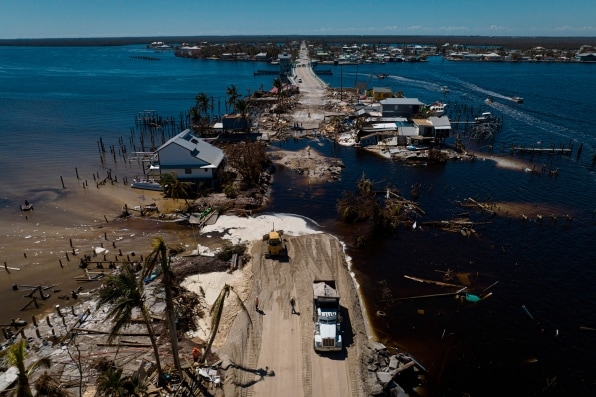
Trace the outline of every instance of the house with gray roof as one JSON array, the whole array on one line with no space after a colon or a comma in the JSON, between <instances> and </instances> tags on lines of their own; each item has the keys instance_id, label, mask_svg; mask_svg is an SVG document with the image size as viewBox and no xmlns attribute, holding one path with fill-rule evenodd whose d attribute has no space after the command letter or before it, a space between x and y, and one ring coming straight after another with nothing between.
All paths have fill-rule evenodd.
<instances>
[{"instance_id":1,"label":"house with gray roof","mask_svg":"<svg viewBox=\"0 0 596 397\"><path fill-rule=\"evenodd\" d=\"M160 174L174 173L180 181L193 182L205 182L214 185L214 179L218 170L223 166L224 160L224 154L222 150L210 144L206 141L194 135L190 129L186 129L166 142L156 150L157 159Z\"/></svg>"},{"instance_id":2,"label":"house with gray roof","mask_svg":"<svg viewBox=\"0 0 596 397\"><path fill-rule=\"evenodd\" d=\"M413 115L419 113L421 108L424 104L417 98L388 98L380 101L382 108L382 117L401 117L411 119Z\"/></svg>"}]
</instances>

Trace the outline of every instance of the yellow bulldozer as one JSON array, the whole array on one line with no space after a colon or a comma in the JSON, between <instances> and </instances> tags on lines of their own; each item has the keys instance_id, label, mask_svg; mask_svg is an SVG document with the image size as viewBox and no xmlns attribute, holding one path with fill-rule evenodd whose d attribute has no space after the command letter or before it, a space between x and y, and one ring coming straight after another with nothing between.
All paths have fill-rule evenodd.
<instances>
[{"instance_id":1,"label":"yellow bulldozer","mask_svg":"<svg viewBox=\"0 0 596 397\"><path fill-rule=\"evenodd\" d=\"M273 228L271 232L263 236L263 240L267 242L265 253L265 258L270 258L275 257L281 259L286 259L288 256L288 254L285 240L283 238L283 231L277 231Z\"/></svg>"}]
</instances>

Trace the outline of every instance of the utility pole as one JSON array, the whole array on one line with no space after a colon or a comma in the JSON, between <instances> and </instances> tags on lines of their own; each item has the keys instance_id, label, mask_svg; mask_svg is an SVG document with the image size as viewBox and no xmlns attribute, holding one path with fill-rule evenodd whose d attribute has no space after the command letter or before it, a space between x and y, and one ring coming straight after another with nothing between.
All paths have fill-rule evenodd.
<instances>
[{"instance_id":1,"label":"utility pole","mask_svg":"<svg viewBox=\"0 0 596 397\"><path fill-rule=\"evenodd\" d=\"M340 64L340 101L344 100L343 99L343 66L344 65Z\"/></svg>"}]
</instances>

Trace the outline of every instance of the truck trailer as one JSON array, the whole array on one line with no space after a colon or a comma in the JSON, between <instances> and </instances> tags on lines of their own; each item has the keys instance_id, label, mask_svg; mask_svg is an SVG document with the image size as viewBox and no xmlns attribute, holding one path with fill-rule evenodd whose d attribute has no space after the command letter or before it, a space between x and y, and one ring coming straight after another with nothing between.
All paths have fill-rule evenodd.
<instances>
[{"instance_id":1,"label":"truck trailer","mask_svg":"<svg viewBox=\"0 0 596 397\"><path fill-rule=\"evenodd\" d=\"M337 291L335 280L314 280L313 285L313 310L314 332L314 347L315 351L341 351L343 347L342 343L341 328L342 316L341 318L339 301L340 297Z\"/></svg>"}]
</instances>

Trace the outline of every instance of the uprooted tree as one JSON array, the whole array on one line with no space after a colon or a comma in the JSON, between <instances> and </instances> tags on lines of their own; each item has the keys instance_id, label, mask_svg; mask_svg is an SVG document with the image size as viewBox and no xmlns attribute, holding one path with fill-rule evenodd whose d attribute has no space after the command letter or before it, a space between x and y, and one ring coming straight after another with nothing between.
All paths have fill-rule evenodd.
<instances>
[{"instance_id":1,"label":"uprooted tree","mask_svg":"<svg viewBox=\"0 0 596 397\"><path fill-rule=\"evenodd\" d=\"M353 224L359 224L367 221L370 226L372 233L381 234L393 233L399 225L410 225L414 222L413 217L425 213L413 201L403 198L395 188L388 186L382 190L375 190L375 183L363 175L357 182L357 188L355 192L348 191L344 191L336 206L337 211L340 218L343 222Z\"/></svg>"},{"instance_id":2,"label":"uprooted tree","mask_svg":"<svg viewBox=\"0 0 596 397\"><path fill-rule=\"evenodd\" d=\"M242 187L247 189L258 185L260 181L262 172L270 165L270 160L267 155L266 150L266 144L259 142L242 142L225 147L225 150L228 166L234 170L241 178Z\"/></svg>"}]
</instances>

